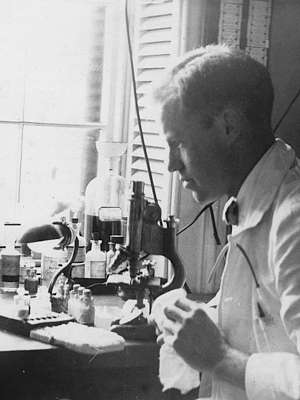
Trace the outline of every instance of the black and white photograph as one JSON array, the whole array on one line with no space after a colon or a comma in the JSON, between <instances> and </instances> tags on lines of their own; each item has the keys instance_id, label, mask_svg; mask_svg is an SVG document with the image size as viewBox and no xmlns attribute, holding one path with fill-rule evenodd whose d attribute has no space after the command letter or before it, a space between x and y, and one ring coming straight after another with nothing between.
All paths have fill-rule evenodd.
<instances>
[{"instance_id":1,"label":"black and white photograph","mask_svg":"<svg viewBox=\"0 0 300 400\"><path fill-rule=\"evenodd\" d=\"M300 0L0 0L0 217L0 399L7 400L300 400Z\"/></svg>"}]
</instances>

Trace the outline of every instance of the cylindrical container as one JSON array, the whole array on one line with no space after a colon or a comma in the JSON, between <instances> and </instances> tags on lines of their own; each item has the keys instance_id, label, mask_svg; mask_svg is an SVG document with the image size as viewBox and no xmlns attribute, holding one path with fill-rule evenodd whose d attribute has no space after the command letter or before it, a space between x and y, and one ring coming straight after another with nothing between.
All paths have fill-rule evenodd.
<instances>
[{"instance_id":1,"label":"cylindrical container","mask_svg":"<svg viewBox=\"0 0 300 400\"><path fill-rule=\"evenodd\" d=\"M33 295L37 294L39 284L39 280L37 276L36 271L34 268L30 268L28 269L27 270L27 274L24 280L24 288L27 292L28 290L29 295Z\"/></svg>"},{"instance_id":2,"label":"cylindrical container","mask_svg":"<svg viewBox=\"0 0 300 400\"><path fill-rule=\"evenodd\" d=\"M115 244L113 242L109 242L108 245L109 245L109 249L106 254L106 271L108 274L108 267L115 254Z\"/></svg>"},{"instance_id":3,"label":"cylindrical container","mask_svg":"<svg viewBox=\"0 0 300 400\"><path fill-rule=\"evenodd\" d=\"M16 290L19 286L20 264L20 253L12 249L7 251L6 249L1 252L1 272L2 288L10 290Z\"/></svg>"},{"instance_id":4,"label":"cylindrical container","mask_svg":"<svg viewBox=\"0 0 300 400\"><path fill-rule=\"evenodd\" d=\"M85 197L85 213L84 236L88 245L88 251L90 248L90 243L92 232L98 232L102 241L102 250L108 251L109 234L121 234L121 222L126 206L127 195L126 194L126 181L124 177L118 174L120 157L126 149L126 145L122 143L113 142L97 143L97 147L99 154L98 176L89 182L86 188Z\"/></svg>"},{"instance_id":5,"label":"cylindrical container","mask_svg":"<svg viewBox=\"0 0 300 400\"><path fill-rule=\"evenodd\" d=\"M102 252L100 247L101 241L96 240L92 240L92 246L91 250L87 252L85 266L85 277L88 278L94 278L103 279L103 282L106 278L106 255L103 251Z\"/></svg>"},{"instance_id":6,"label":"cylindrical container","mask_svg":"<svg viewBox=\"0 0 300 400\"><path fill-rule=\"evenodd\" d=\"M77 320L78 320L79 310L79 302L80 304L79 297L79 290L80 286L79 284L75 284L74 283L72 292L74 292L72 307L72 316Z\"/></svg>"},{"instance_id":7,"label":"cylindrical container","mask_svg":"<svg viewBox=\"0 0 300 400\"><path fill-rule=\"evenodd\" d=\"M68 315L73 316L74 316L75 297L75 291L72 289L70 292L69 298L68 300L67 311Z\"/></svg>"},{"instance_id":8,"label":"cylindrical container","mask_svg":"<svg viewBox=\"0 0 300 400\"><path fill-rule=\"evenodd\" d=\"M11 291L15 291L19 286L20 264L20 252L15 249L15 243L18 236L18 232L20 227L20 223L12 223L4 223L5 243L6 248L2 250L1 255L1 274L2 286L3 290Z\"/></svg>"}]
</instances>

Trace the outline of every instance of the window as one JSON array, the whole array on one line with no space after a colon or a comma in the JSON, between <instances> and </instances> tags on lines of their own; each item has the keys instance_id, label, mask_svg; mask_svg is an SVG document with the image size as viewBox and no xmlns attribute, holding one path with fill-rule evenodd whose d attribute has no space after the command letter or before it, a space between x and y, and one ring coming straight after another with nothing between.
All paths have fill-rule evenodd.
<instances>
[{"instance_id":1,"label":"window","mask_svg":"<svg viewBox=\"0 0 300 400\"><path fill-rule=\"evenodd\" d=\"M127 168L129 179L146 181L146 195L151 199L151 193L139 136L136 128L135 111L131 108L129 98L131 83L129 77L127 44L125 35L124 2L97 0L29 0L25 4L19 0L6 0L0 3L0 54L2 62L0 72L0 136L5 144L0 148L0 173L1 201L0 220L29 216L33 213L43 215L59 200L71 203L84 193L86 185L97 173L97 166L95 142L99 135L98 127L105 125L107 138L114 140L128 141L128 117L131 122L128 151ZM155 127L155 122L143 100L152 82L177 52L179 40L178 28L180 0L140 1L132 0L129 5L134 27L132 36L137 72L138 93L142 122L159 200L163 206L168 202L163 193L168 185L168 176L165 163L166 155L164 145ZM123 174L127 162L123 159Z\"/></svg>"},{"instance_id":2,"label":"window","mask_svg":"<svg viewBox=\"0 0 300 400\"><path fill-rule=\"evenodd\" d=\"M0 180L1 194L0 225L3 220L21 215L33 219L32 213L45 216L57 200L72 202L84 193L86 185L97 173L97 153L95 143L99 135L99 127L106 126L101 134L112 140L128 142L127 158L121 164L121 173L132 180L142 180L146 182L146 197L152 198L142 147L137 129L135 111L131 104L132 93L128 59L128 50L125 32L124 1L94 0L28 0L26 4L18 0L5 0L0 3L0 53L2 62L0 72L0 136L4 144L0 149ZM156 128L154 117L147 105L146 96L151 87L152 82L181 50L185 48L182 38L190 35L183 35L188 25L186 11L191 4L193 9L200 8L198 0L129 0L132 34L140 110L143 128L158 198L163 209L163 216L169 212L171 190L166 190L171 184L170 176L167 172L165 145ZM192 32L198 32L198 28L192 25ZM195 19L200 20L194 11Z\"/></svg>"},{"instance_id":3,"label":"window","mask_svg":"<svg viewBox=\"0 0 300 400\"><path fill-rule=\"evenodd\" d=\"M36 214L44 215L49 211L55 200L73 201L83 193L87 180L92 178L91 174L96 174L97 165L91 166L86 165L86 152L92 139L94 143L99 134L103 59L104 50L105 12L107 2L92 0L29 0L25 2L18 0L4 0L0 5L0 131L1 144L0 153L1 220Z\"/></svg>"}]
</instances>

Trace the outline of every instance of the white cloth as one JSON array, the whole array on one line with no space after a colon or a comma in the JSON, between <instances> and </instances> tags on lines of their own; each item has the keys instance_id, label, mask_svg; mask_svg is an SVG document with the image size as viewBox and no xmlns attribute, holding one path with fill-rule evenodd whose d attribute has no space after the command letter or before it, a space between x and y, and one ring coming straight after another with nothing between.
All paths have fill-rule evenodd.
<instances>
[{"instance_id":1,"label":"white cloth","mask_svg":"<svg viewBox=\"0 0 300 400\"><path fill-rule=\"evenodd\" d=\"M168 389L173 388L180 390L182 395L199 386L200 382L199 376L199 372L189 366L176 352L172 346L172 343L165 342L160 349L159 377L164 391ZM164 322L166 318L163 312L164 308L169 305L174 304L177 299L185 297L187 293L182 289L176 289L159 296L154 302L152 310L152 317L155 321L160 331L164 331Z\"/></svg>"},{"instance_id":2,"label":"white cloth","mask_svg":"<svg viewBox=\"0 0 300 400\"><path fill-rule=\"evenodd\" d=\"M232 233L229 237L229 249L221 284L218 314L219 325L223 330L228 341L233 347L251 355L246 368L246 392L230 384L213 378L212 387L212 399L225 400L261 399L266 400L300 399L300 220L300 165L293 150L281 140L277 140L255 167L244 182L237 196L239 208L239 224L233 227ZM246 252L254 269L260 288L260 298L258 295L254 279L245 257L237 244ZM268 317L260 321L257 316L257 302L258 300Z\"/></svg>"}]
</instances>

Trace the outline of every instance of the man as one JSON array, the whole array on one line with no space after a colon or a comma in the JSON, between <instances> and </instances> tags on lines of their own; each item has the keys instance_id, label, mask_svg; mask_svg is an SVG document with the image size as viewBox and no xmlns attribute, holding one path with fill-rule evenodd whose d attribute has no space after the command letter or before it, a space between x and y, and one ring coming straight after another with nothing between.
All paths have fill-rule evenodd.
<instances>
[{"instance_id":1,"label":"man","mask_svg":"<svg viewBox=\"0 0 300 400\"><path fill-rule=\"evenodd\" d=\"M175 350L192 367L212 376L212 399L254 399L300 399L300 165L292 148L280 140L274 138L271 126L271 116L273 101L273 87L268 73L264 66L242 53L224 46L208 46L188 53L167 75L165 81L155 90L155 99L160 105L162 127L169 146L169 172L178 172L183 186L191 190L196 200L204 205L217 200L225 195L232 199L235 210L230 222L234 224L232 234L228 237L229 247L220 289L220 301L218 307L218 324L212 321L202 306L187 299L180 299L174 305L165 308L166 319L161 339L168 335L173 336ZM224 214L230 220L232 207L225 207Z\"/></svg>"}]
</instances>

